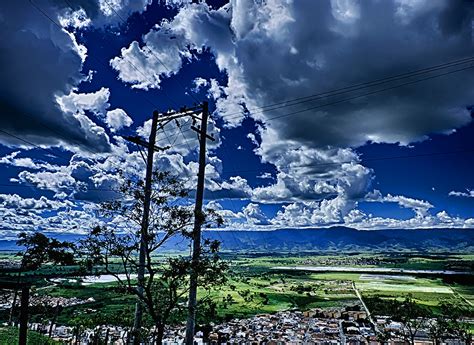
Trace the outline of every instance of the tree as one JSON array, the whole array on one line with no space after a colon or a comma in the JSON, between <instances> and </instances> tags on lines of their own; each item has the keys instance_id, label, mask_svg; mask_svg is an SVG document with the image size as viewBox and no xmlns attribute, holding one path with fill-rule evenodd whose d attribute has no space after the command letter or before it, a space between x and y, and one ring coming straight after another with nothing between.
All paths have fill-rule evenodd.
<instances>
[{"instance_id":1,"label":"tree","mask_svg":"<svg viewBox=\"0 0 474 345\"><path fill-rule=\"evenodd\" d=\"M183 241L189 241L192 234L193 214L192 209L184 204L188 193L181 180L167 172L156 172L152 173L152 189L149 225L145 235L146 262L145 267L145 281L143 292L136 288L135 276L138 270L138 255L141 238L140 227L144 202L144 182L140 179L127 178L120 188L121 197L101 205L101 215L112 223L122 222L121 226L95 226L81 244L81 252L86 267L91 271L95 266L109 274L114 275L123 291L135 295L144 306L153 323L155 343L162 343L165 326L184 317L186 296L189 288L187 279L192 268L198 271L200 287L207 291L226 281L224 273L228 266L218 255L220 243L216 241L204 240L199 267L192 267L192 261L188 256L169 257L161 260L155 255L173 238L179 238ZM207 210L206 214L202 214L204 224L209 226L213 224L222 225L222 219L212 210ZM201 305L213 306L208 297L200 300Z\"/></svg>"},{"instance_id":2,"label":"tree","mask_svg":"<svg viewBox=\"0 0 474 345\"><path fill-rule=\"evenodd\" d=\"M467 344L471 343L471 335L469 331L469 324L462 321L462 318L468 316L472 315L472 309L462 304L456 300L445 300L440 303L440 315L437 316L435 321L431 323L429 330L430 335L436 344L440 344L443 340L454 339L462 340Z\"/></svg>"},{"instance_id":3,"label":"tree","mask_svg":"<svg viewBox=\"0 0 474 345\"><path fill-rule=\"evenodd\" d=\"M407 296L401 303L395 300L392 303L392 309L391 316L392 320L401 322L403 326L400 330L395 331L394 334L410 344L414 344L415 337L417 333L422 327L427 325L427 321L430 315L429 310L417 304L411 296Z\"/></svg>"},{"instance_id":4,"label":"tree","mask_svg":"<svg viewBox=\"0 0 474 345\"><path fill-rule=\"evenodd\" d=\"M35 232L30 234L23 232L18 235L17 245L25 248L24 251L18 253L17 255L22 257L21 262L21 268L23 271L28 270L36 270L46 263L50 263L56 265L72 265L75 263L74 256L75 245L66 241L60 241L56 239L48 237L40 232Z\"/></svg>"},{"instance_id":5,"label":"tree","mask_svg":"<svg viewBox=\"0 0 474 345\"><path fill-rule=\"evenodd\" d=\"M38 232L29 233L21 232L18 236L17 245L24 248L24 250L17 253L17 256L21 256L21 262L17 281L19 282L21 278L21 274L26 271L31 271L36 270L48 263L56 265L71 265L75 264L74 253L75 248L74 244L66 241L60 241L54 238L50 238L42 233ZM9 323L13 322L12 321L14 310L18 296L18 290L15 290L10 315Z\"/></svg>"}]
</instances>

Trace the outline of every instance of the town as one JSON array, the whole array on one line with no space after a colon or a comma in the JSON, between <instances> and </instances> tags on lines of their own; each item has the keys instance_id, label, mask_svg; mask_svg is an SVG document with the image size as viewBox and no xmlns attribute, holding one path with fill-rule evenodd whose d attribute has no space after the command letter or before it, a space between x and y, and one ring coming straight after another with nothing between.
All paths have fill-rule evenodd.
<instances>
[{"instance_id":1,"label":"town","mask_svg":"<svg viewBox=\"0 0 474 345\"><path fill-rule=\"evenodd\" d=\"M393 345L403 343L402 339L394 337L390 340L381 342L365 311L361 310L360 305L344 308L312 309L304 312L296 310L278 312L274 314L263 314L245 319L233 319L225 323L213 324L206 330L201 330L196 333L195 344L327 344L386 344ZM98 326L92 329L52 324L30 323L28 329L47 335L54 340L66 344L94 344L100 341L105 344L123 345L128 344L131 338L131 330L124 327L109 325ZM171 326L166 329L163 344L183 344L185 340L185 324ZM378 332L394 333L404 327L403 323L392 321L388 316L376 316L375 321ZM428 328L420 328L417 332L415 339L415 344L420 345L436 344L431 340ZM154 344L153 329L144 332L144 339L150 344ZM450 345L464 344L461 339L449 339L443 343ZM435 320L428 320L427 325Z\"/></svg>"}]
</instances>

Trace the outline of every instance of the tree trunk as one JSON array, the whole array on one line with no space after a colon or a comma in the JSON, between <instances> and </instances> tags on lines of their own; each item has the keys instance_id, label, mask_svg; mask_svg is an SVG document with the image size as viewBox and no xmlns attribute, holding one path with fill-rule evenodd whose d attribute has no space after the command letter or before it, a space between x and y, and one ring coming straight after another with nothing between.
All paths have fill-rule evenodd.
<instances>
[{"instance_id":1,"label":"tree trunk","mask_svg":"<svg viewBox=\"0 0 474 345\"><path fill-rule=\"evenodd\" d=\"M158 325L157 328L155 342L155 344L162 344L163 342L164 332L165 328L164 325Z\"/></svg>"},{"instance_id":2,"label":"tree trunk","mask_svg":"<svg viewBox=\"0 0 474 345\"><path fill-rule=\"evenodd\" d=\"M25 285L22 289L21 294L20 321L19 340L18 344L21 345L27 345L28 320L29 298L30 291L30 287Z\"/></svg>"},{"instance_id":3,"label":"tree trunk","mask_svg":"<svg viewBox=\"0 0 474 345\"><path fill-rule=\"evenodd\" d=\"M109 336L109 329L107 326L105 337L105 342L104 340L105 345L108 345L109 339L108 340Z\"/></svg>"},{"instance_id":4,"label":"tree trunk","mask_svg":"<svg viewBox=\"0 0 474 345\"><path fill-rule=\"evenodd\" d=\"M14 295L12 304L9 316L8 326L12 326L13 322L14 309L15 309L16 304L18 296L18 289L15 289L14 291Z\"/></svg>"},{"instance_id":5,"label":"tree trunk","mask_svg":"<svg viewBox=\"0 0 474 345\"><path fill-rule=\"evenodd\" d=\"M75 331L76 335L75 344L78 345L79 343L79 334L80 334L79 330L79 326L76 326L76 330Z\"/></svg>"},{"instance_id":6,"label":"tree trunk","mask_svg":"<svg viewBox=\"0 0 474 345\"><path fill-rule=\"evenodd\" d=\"M8 325L11 326L12 324L14 312L14 310L18 297L18 289L15 289L14 292L14 297L9 317ZM23 269L23 259L22 261L19 272L18 271L17 282L18 286L20 284L21 276Z\"/></svg>"},{"instance_id":7,"label":"tree trunk","mask_svg":"<svg viewBox=\"0 0 474 345\"><path fill-rule=\"evenodd\" d=\"M52 320L51 319L50 329L49 327L48 337L51 338L52 336L52 332L53 326L55 323L59 313L60 307L60 305L59 300L56 305L55 312L55 313Z\"/></svg>"}]
</instances>

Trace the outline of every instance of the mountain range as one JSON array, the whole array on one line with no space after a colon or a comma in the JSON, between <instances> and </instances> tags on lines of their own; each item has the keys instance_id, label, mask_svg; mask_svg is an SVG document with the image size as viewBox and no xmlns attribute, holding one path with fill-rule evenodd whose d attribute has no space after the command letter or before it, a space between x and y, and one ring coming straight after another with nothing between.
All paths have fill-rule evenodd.
<instances>
[{"instance_id":1,"label":"mountain range","mask_svg":"<svg viewBox=\"0 0 474 345\"><path fill-rule=\"evenodd\" d=\"M203 230L203 238L222 241L222 250L237 252L289 252L312 251L425 251L448 252L474 252L474 229L454 229L448 228L426 229L395 229L373 230L360 230L344 227L332 227L328 228L312 228L298 229L288 228L268 231L256 230ZM163 249L167 251L183 251L188 249L188 242L181 237L177 236L167 242ZM47 234L60 240L75 241L84 236L68 233L49 233ZM19 250L14 240L0 240L0 250Z\"/></svg>"}]
</instances>

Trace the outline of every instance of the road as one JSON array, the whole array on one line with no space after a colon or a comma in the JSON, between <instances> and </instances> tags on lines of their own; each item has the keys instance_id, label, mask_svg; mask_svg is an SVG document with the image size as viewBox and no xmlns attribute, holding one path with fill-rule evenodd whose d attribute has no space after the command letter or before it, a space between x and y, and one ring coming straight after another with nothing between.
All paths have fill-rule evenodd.
<instances>
[{"instance_id":1,"label":"road","mask_svg":"<svg viewBox=\"0 0 474 345\"><path fill-rule=\"evenodd\" d=\"M367 316L369 320L373 326L376 333L377 335L379 332L379 330L377 324L373 321L372 316L364 301L363 300L361 295L355 284L355 282L352 282L352 287L355 292L356 295L360 301L367 314Z\"/></svg>"},{"instance_id":2,"label":"road","mask_svg":"<svg viewBox=\"0 0 474 345\"><path fill-rule=\"evenodd\" d=\"M344 333L343 324L343 320L341 320L339 321L340 333L340 337L341 345L346 345L346 338Z\"/></svg>"}]
</instances>

